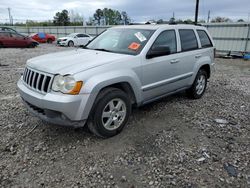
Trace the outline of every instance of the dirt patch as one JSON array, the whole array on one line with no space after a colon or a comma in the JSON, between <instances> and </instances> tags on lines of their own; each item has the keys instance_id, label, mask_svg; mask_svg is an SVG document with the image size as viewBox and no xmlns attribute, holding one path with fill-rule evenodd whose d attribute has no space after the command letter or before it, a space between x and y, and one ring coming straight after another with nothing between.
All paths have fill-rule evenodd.
<instances>
[{"instance_id":1,"label":"dirt patch","mask_svg":"<svg viewBox=\"0 0 250 188\"><path fill-rule=\"evenodd\" d=\"M26 187L170 187L250 187L250 181L250 61L236 60L216 59L217 70L209 82L207 91L201 100L189 100L184 93L168 97L156 102L134 110L129 122L122 133L112 138L104 140L97 138L81 129L73 129L49 125L30 115L22 103L16 89L16 84L22 72L26 62L29 58L55 51L70 50L67 48L46 44L34 49L0 49L0 63L7 66L0 66L0 170L0 186L5 187L19 186ZM219 123L216 119L226 120Z\"/></svg>"}]
</instances>

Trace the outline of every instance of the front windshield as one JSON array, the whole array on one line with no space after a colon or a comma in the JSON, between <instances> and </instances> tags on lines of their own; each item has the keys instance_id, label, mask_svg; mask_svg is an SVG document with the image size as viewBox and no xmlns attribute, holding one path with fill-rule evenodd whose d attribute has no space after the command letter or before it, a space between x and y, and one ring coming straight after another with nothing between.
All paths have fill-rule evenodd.
<instances>
[{"instance_id":1,"label":"front windshield","mask_svg":"<svg viewBox=\"0 0 250 188\"><path fill-rule=\"evenodd\" d=\"M104 32L93 40L90 44L87 45L88 50L89 49L107 51L118 53L126 54L135 55L139 54L150 38L154 31L155 30L137 29L108 29L108 30Z\"/></svg>"},{"instance_id":2,"label":"front windshield","mask_svg":"<svg viewBox=\"0 0 250 188\"><path fill-rule=\"evenodd\" d=\"M74 33L70 33L72 34L67 35L67 37L73 37L77 34Z\"/></svg>"}]
</instances>

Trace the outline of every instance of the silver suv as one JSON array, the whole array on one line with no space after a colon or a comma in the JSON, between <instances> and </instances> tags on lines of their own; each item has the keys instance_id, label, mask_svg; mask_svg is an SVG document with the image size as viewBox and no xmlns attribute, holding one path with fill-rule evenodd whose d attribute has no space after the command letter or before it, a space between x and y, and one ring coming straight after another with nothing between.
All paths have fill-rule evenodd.
<instances>
[{"instance_id":1,"label":"silver suv","mask_svg":"<svg viewBox=\"0 0 250 188\"><path fill-rule=\"evenodd\" d=\"M190 25L135 25L133 26L123 26L110 28L98 36L83 49L78 49L45 55L30 59L21 78L18 82L19 91L24 103L32 114L50 123L55 124L78 127L86 124L91 131L95 134L102 137L110 137L119 133L128 121L132 106L140 106L171 94L185 90L190 97L196 99L201 98L205 91L207 84L207 79L209 79L214 68L214 44L205 27Z\"/></svg>"}]
</instances>

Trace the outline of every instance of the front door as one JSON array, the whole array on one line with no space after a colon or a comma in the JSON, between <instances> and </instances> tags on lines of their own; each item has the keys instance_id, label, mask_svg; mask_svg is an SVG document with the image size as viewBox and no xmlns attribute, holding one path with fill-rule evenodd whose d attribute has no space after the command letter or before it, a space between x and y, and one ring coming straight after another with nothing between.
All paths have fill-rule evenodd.
<instances>
[{"instance_id":1,"label":"front door","mask_svg":"<svg viewBox=\"0 0 250 188\"><path fill-rule=\"evenodd\" d=\"M150 100L150 99L164 94L170 92L174 90L178 87L175 82L178 76L176 73L177 64L179 63L179 55L177 52L177 45L176 34L175 30L166 30L161 33L157 38L153 44L151 49L158 46L164 47L168 47L170 50L170 54L168 55L146 59L143 66L143 88L142 86L144 100Z\"/></svg>"}]
</instances>

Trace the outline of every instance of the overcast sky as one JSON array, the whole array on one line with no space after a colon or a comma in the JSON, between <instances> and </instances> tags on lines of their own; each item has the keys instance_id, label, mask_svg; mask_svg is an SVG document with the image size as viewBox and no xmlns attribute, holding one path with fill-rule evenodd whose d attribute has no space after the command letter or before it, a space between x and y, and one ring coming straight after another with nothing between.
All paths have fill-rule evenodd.
<instances>
[{"instance_id":1,"label":"overcast sky","mask_svg":"<svg viewBox=\"0 0 250 188\"><path fill-rule=\"evenodd\" d=\"M56 12L63 10L63 9L72 10L84 16L86 20L94 13L97 8L102 8L106 7L116 9L120 11L126 11L133 21L139 22L153 19L157 20L161 18L167 20L175 13L176 19L185 19L189 18L193 19L194 15L195 3L196 0L21 0L0 0L0 22L6 21L8 18L8 13L7 8L10 7L13 18L22 21L29 19L30 20L45 20L52 19ZM200 0L200 12L199 19L207 19L207 14L210 9L212 18L218 16L228 17L234 20L241 18L247 21L250 13L250 0Z\"/></svg>"}]
</instances>

